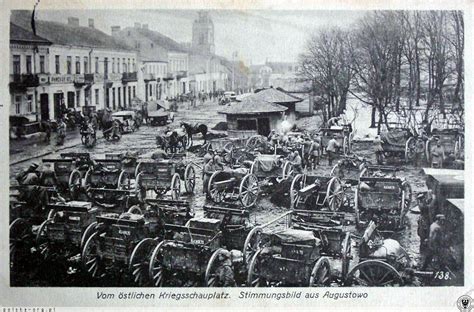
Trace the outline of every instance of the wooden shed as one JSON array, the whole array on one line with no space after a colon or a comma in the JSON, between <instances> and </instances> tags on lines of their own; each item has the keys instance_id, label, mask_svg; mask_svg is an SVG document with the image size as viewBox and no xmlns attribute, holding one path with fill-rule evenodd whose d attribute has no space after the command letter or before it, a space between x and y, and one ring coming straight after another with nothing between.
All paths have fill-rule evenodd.
<instances>
[{"instance_id":1,"label":"wooden shed","mask_svg":"<svg viewBox=\"0 0 474 312\"><path fill-rule=\"evenodd\" d=\"M289 109L284 106L259 99L254 96L250 96L239 102L234 103L225 110L218 112L226 115L228 131L229 137L249 137L256 134L267 136L271 130L278 128L280 123L286 119L285 112Z\"/></svg>"},{"instance_id":2,"label":"wooden shed","mask_svg":"<svg viewBox=\"0 0 474 312\"><path fill-rule=\"evenodd\" d=\"M257 90L254 95L252 95L255 99L273 103L286 107L287 109L285 113L287 120L293 125L296 120L296 103L303 101L304 100L274 88L270 87L265 89Z\"/></svg>"}]
</instances>

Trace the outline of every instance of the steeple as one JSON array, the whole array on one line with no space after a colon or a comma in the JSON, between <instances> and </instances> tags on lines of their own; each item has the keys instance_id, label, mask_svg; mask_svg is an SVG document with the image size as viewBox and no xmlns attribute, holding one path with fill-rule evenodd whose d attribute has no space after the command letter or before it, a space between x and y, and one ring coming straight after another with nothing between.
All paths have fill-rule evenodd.
<instances>
[{"instance_id":1,"label":"steeple","mask_svg":"<svg viewBox=\"0 0 474 312\"><path fill-rule=\"evenodd\" d=\"M214 25L210 16L209 11L198 11L198 18L193 22L193 26L192 45L193 49L200 51L200 52L214 54L215 50L214 41Z\"/></svg>"}]
</instances>

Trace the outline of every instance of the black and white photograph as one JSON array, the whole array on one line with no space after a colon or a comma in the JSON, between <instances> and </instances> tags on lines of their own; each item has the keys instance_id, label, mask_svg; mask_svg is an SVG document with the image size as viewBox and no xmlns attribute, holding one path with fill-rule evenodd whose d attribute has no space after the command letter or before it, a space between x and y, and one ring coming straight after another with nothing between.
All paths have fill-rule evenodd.
<instances>
[{"instance_id":1,"label":"black and white photograph","mask_svg":"<svg viewBox=\"0 0 474 312\"><path fill-rule=\"evenodd\" d=\"M52 10L44 1L35 0L28 10L13 9L9 12L8 93L3 102L9 117L9 169L5 169L5 181L9 173L9 243L9 274L5 279L11 288L78 287L88 288L121 287L171 288L240 287L245 291L258 287L323 287L327 289L365 287L466 287L465 248L465 234L464 197L465 137L465 10L392 10L154 9L78 8Z\"/></svg>"}]
</instances>

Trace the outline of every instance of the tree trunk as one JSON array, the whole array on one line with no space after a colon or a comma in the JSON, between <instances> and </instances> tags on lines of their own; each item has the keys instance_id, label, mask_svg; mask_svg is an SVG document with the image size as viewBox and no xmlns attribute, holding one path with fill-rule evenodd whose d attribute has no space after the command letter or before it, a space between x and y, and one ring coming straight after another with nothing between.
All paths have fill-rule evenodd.
<instances>
[{"instance_id":1,"label":"tree trunk","mask_svg":"<svg viewBox=\"0 0 474 312\"><path fill-rule=\"evenodd\" d=\"M371 119L371 123L370 128L375 128L376 126L376 106L374 105L372 105Z\"/></svg>"}]
</instances>

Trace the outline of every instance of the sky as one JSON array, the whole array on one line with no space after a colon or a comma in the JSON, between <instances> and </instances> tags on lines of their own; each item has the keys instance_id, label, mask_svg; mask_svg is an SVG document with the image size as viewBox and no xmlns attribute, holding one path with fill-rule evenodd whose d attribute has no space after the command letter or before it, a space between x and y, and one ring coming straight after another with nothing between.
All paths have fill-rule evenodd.
<instances>
[{"instance_id":1,"label":"sky","mask_svg":"<svg viewBox=\"0 0 474 312\"><path fill-rule=\"evenodd\" d=\"M243 11L229 10L211 10L210 14L214 23L215 35L215 53L231 59L233 52L237 52L238 58L242 60L247 64L262 64L266 61L297 61L298 55L304 51L305 43L309 36L320 28L335 26L348 27L365 13L364 11L323 11L247 10ZM47 20L57 21L66 23L68 17L79 17L81 26L87 26L88 18L94 18L95 27L109 34L112 26L131 27L136 22L149 25L149 29L157 31L179 42L190 42L192 37L192 23L197 17L197 11L193 10L69 10L44 10L38 9L37 18Z\"/></svg>"}]
</instances>

